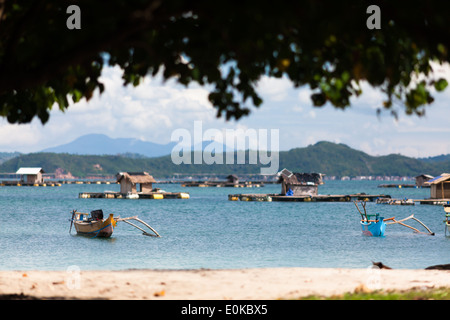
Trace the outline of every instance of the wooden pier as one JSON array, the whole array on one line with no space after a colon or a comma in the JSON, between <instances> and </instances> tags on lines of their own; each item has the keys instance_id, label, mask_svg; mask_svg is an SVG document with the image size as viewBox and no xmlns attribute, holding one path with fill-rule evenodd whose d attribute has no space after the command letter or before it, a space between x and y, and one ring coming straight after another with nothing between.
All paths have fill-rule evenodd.
<instances>
[{"instance_id":1,"label":"wooden pier","mask_svg":"<svg viewBox=\"0 0 450 320\"><path fill-rule=\"evenodd\" d=\"M79 197L84 199L89 198L93 198L116 199L172 199L189 199L189 193L179 192L180 193L166 192L139 193L126 194L117 192L83 192L79 193Z\"/></svg>"},{"instance_id":2,"label":"wooden pier","mask_svg":"<svg viewBox=\"0 0 450 320\"><path fill-rule=\"evenodd\" d=\"M232 194L228 195L228 200L233 201L273 201L296 202L349 202L359 200L365 201L372 202L379 198L390 198L390 195L369 195L362 193L357 194L345 195L315 195L293 196L285 196L278 194Z\"/></svg>"}]
</instances>

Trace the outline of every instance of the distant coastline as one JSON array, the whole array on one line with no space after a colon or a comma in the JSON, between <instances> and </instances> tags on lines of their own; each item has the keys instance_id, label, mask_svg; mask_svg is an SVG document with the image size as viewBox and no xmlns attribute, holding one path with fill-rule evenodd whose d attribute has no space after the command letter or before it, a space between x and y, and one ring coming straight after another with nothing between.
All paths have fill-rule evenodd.
<instances>
[{"instance_id":1,"label":"distant coastline","mask_svg":"<svg viewBox=\"0 0 450 320\"><path fill-rule=\"evenodd\" d=\"M298 148L279 152L279 169L287 168L297 172L317 172L326 174L325 179L349 179L406 180L422 174L438 175L444 172L450 171L450 157L445 155L428 158L412 158L395 154L384 156L371 156L361 151L353 149L345 145L322 141L304 148ZM3 153L8 159L0 164L0 173L14 173L20 166L42 167L47 174L58 172L62 175L71 175L78 178L85 178L91 176L105 177L112 176L121 171L146 171L159 179L168 178L178 175L226 175L230 174L255 175L260 173L261 164L193 164L183 164L177 165L172 162L170 155L158 157L146 157L136 154L96 155L86 155L63 153L46 153L13 154ZM249 151L245 151L247 161Z\"/></svg>"}]
</instances>

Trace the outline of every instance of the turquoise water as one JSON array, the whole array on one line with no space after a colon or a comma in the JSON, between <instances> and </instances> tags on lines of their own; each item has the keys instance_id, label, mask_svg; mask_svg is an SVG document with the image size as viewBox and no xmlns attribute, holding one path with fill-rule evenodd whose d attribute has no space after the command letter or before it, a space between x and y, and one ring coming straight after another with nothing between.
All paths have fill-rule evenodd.
<instances>
[{"instance_id":1,"label":"turquoise water","mask_svg":"<svg viewBox=\"0 0 450 320\"><path fill-rule=\"evenodd\" d=\"M441 206L424 205L406 206L392 206L367 203L368 212L378 212L385 217L403 218L413 213L437 234L433 236L412 233L410 229L396 225L387 226L385 238L362 237L359 221L360 216L352 202L342 203L301 203L228 201L228 193L279 193L281 185L269 185L263 188L250 189L224 188L186 188L174 185L156 185L167 191L189 192L191 197L185 200L78 199L78 192L102 192L108 190L119 191L119 185L63 185L59 187L0 187L0 270L64 270L75 264L83 270L107 269L111 270L152 268L162 269L284 267L332 267L365 268L371 265L371 261L380 261L394 268L423 268L436 264L450 263L450 238L444 236L444 212ZM163 237L159 238L143 236L140 231L124 223L119 223L110 239L90 239L69 233L70 219L72 209L86 212L97 209L124 217L137 215L152 226ZM319 194L348 194L362 192L373 194L385 193L397 198L429 198L429 189L378 189L379 181L326 181L325 185L319 187Z\"/></svg>"}]
</instances>

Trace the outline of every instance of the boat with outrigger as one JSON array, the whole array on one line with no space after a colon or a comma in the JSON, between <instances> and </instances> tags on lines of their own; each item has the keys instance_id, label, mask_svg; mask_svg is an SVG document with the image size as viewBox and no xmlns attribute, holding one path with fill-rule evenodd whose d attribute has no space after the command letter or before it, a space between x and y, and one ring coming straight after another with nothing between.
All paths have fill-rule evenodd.
<instances>
[{"instance_id":1,"label":"boat with outrigger","mask_svg":"<svg viewBox=\"0 0 450 320\"><path fill-rule=\"evenodd\" d=\"M450 232L450 204L446 204L444 205L443 205L445 213L445 221L444 219L445 227L445 236L447 236L447 232Z\"/></svg>"},{"instance_id":2,"label":"boat with outrigger","mask_svg":"<svg viewBox=\"0 0 450 320\"><path fill-rule=\"evenodd\" d=\"M148 236L161 237L155 229L154 229L147 223L138 218L138 216L126 217L127 218L116 217L111 213L105 219L104 217L103 210L94 210L89 213L78 212L77 210L73 210L69 232L70 234L73 226L75 226L76 234L88 236L94 238L98 237L107 238L111 237L118 222L124 222L142 231L142 234ZM132 220L140 223L151 231L151 234L141 227L131 222Z\"/></svg>"},{"instance_id":3,"label":"boat with outrigger","mask_svg":"<svg viewBox=\"0 0 450 320\"><path fill-rule=\"evenodd\" d=\"M384 236L385 231L387 225L397 224L411 229L415 232L418 233L430 235L436 235L425 224L418 219L414 217L414 214L400 220L396 220L395 217L387 218L382 217L379 213L372 214L368 214L366 208L366 201L360 201L361 205L363 209L364 213L360 210L357 201L353 201L356 207L361 216L361 220L360 222L362 230L363 235L368 236L372 236L377 237ZM423 232L403 222L411 219L417 222L425 228L429 232Z\"/></svg>"}]
</instances>

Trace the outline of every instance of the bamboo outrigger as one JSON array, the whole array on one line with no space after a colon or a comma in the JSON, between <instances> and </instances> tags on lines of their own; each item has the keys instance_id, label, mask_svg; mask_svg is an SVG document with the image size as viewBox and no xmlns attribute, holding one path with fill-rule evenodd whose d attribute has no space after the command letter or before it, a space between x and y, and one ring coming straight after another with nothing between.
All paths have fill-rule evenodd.
<instances>
[{"instance_id":1,"label":"bamboo outrigger","mask_svg":"<svg viewBox=\"0 0 450 320\"><path fill-rule=\"evenodd\" d=\"M363 234L369 236L383 236L387 225L398 224L409 228L415 231L413 232L431 235L436 235L425 224L418 219L414 217L414 214L411 215L401 220L397 220L393 217L385 219L378 214L367 214L366 207L365 208L366 203L364 201L360 201L364 211L364 215L357 205L357 201L354 201L355 205L361 216L361 225ZM422 232L415 228L404 223L406 221L412 219L416 221L424 227L429 233Z\"/></svg>"},{"instance_id":2,"label":"bamboo outrigger","mask_svg":"<svg viewBox=\"0 0 450 320\"><path fill-rule=\"evenodd\" d=\"M144 232L143 235L149 236L160 237L157 231L148 224L140 219L136 216L124 218L119 217L115 218L113 214L109 214L107 218L103 219L103 210L94 210L89 214L87 213L77 212L77 210L73 210L69 232L70 234L73 224L78 234L96 237L103 237L107 238L111 236L118 222L122 221ZM151 230L153 234L146 231L142 228L130 222L132 220L139 222Z\"/></svg>"}]
</instances>

